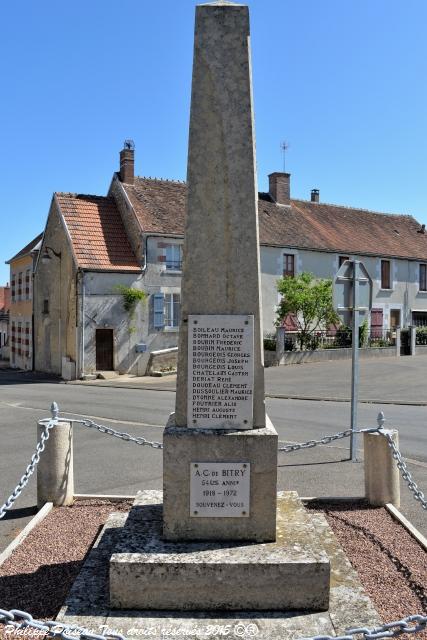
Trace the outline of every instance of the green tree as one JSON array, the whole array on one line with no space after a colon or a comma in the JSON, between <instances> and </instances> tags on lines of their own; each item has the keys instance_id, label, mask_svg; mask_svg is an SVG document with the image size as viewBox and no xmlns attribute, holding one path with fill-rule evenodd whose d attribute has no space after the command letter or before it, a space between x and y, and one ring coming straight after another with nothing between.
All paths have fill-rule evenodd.
<instances>
[{"instance_id":1,"label":"green tree","mask_svg":"<svg viewBox=\"0 0 427 640\"><path fill-rule=\"evenodd\" d=\"M288 314L293 314L298 330L298 338L301 348L316 348L315 331L325 329L331 324L339 324L340 320L333 306L332 297L332 279L316 279L312 273L303 272L297 276L279 278L277 285L278 292L283 295L277 311L277 324L281 323Z\"/></svg>"}]
</instances>

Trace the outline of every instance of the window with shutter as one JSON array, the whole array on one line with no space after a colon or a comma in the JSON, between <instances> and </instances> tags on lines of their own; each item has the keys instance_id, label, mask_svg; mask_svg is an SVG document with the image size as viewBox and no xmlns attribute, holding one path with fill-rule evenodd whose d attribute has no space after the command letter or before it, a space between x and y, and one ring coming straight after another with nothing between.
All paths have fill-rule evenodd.
<instances>
[{"instance_id":1,"label":"window with shutter","mask_svg":"<svg viewBox=\"0 0 427 640\"><path fill-rule=\"evenodd\" d=\"M381 260L381 288L384 289L391 289L390 272L390 261L388 260Z\"/></svg>"},{"instance_id":2,"label":"window with shutter","mask_svg":"<svg viewBox=\"0 0 427 640\"><path fill-rule=\"evenodd\" d=\"M427 264L420 264L419 267L419 290L422 291L427 291Z\"/></svg>"},{"instance_id":3,"label":"window with shutter","mask_svg":"<svg viewBox=\"0 0 427 640\"><path fill-rule=\"evenodd\" d=\"M164 299L165 297L163 293L156 293L153 297L153 301L154 317L153 322L154 328L164 328Z\"/></svg>"}]
</instances>

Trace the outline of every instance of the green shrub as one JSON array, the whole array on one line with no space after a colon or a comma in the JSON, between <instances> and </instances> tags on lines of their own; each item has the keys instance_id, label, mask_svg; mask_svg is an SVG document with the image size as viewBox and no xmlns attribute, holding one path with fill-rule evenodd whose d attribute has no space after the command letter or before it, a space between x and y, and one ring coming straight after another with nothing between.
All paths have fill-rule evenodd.
<instances>
[{"instance_id":1,"label":"green shrub","mask_svg":"<svg viewBox=\"0 0 427 640\"><path fill-rule=\"evenodd\" d=\"M422 326L416 328L416 344L419 345L427 345L427 327Z\"/></svg>"},{"instance_id":2,"label":"green shrub","mask_svg":"<svg viewBox=\"0 0 427 640\"><path fill-rule=\"evenodd\" d=\"M271 334L266 334L263 341L264 343L264 349L268 351L276 351L276 338L274 334L270 333Z\"/></svg>"}]
</instances>

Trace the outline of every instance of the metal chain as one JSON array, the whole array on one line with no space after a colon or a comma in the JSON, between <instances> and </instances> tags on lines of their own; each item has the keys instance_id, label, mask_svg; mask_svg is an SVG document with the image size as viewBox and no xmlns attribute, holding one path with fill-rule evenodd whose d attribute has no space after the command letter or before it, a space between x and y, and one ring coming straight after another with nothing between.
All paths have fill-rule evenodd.
<instances>
[{"instance_id":1,"label":"metal chain","mask_svg":"<svg viewBox=\"0 0 427 640\"><path fill-rule=\"evenodd\" d=\"M112 436L117 437L125 441L133 442L139 445L151 447L155 449L163 449L163 444L159 442L154 441L150 441L143 437L142 436L138 437L133 436L126 432L122 432L118 431L106 426L95 423L94 421L89 419L83 420L76 420L72 419L72 422L83 425L85 427L89 428L93 428L101 432Z\"/></svg>"},{"instance_id":2,"label":"metal chain","mask_svg":"<svg viewBox=\"0 0 427 640\"><path fill-rule=\"evenodd\" d=\"M66 640L127 640L122 634L110 633L103 635L92 633L86 628L75 625L68 625L55 621L42 621L34 619L29 613L17 609L7 610L0 609L0 622L16 629L32 628L47 632L50 637L57 637ZM378 640L382 638L394 638L406 633L414 634L425 630L427 625L427 616L417 614L370 629L366 627L349 629L345 635L339 636L322 635L302 638L299 640L355 640L356 635L358 640Z\"/></svg>"},{"instance_id":3,"label":"metal chain","mask_svg":"<svg viewBox=\"0 0 427 640\"><path fill-rule=\"evenodd\" d=\"M57 424L58 420L57 416L58 412L56 403L53 403L51 408L52 414L52 418L50 419L40 420L38 424L45 427L41 435L40 440L37 444L35 452L32 457L30 463L27 467L25 472L12 493L6 501L0 508L0 519L2 519L8 510L9 510L13 507L14 503L21 494L23 490L26 486L40 459L41 454L45 448L45 444L49 437L51 429Z\"/></svg>"},{"instance_id":4,"label":"metal chain","mask_svg":"<svg viewBox=\"0 0 427 640\"><path fill-rule=\"evenodd\" d=\"M353 432L351 428L333 435L324 436L324 437L318 440L311 440L301 443L294 444L288 445L281 447L279 445L278 451L287 453L303 449L314 447L318 445L325 445L330 443L336 440L345 438L350 436ZM380 432L380 428L366 428L364 429L357 430L353 433L372 433Z\"/></svg>"},{"instance_id":5,"label":"metal chain","mask_svg":"<svg viewBox=\"0 0 427 640\"><path fill-rule=\"evenodd\" d=\"M414 499L421 503L423 509L427 510L427 501L423 492L419 489L412 476L407 466L390 433L381 430L382 435L386 437L389 447L392 449L393 457L396 461L397 466L401 473L402 477L406 482L410 491L413 493Z\"/></svg>"},{"instance_id":6,"label":"metal chain","mask_svg":"<svg viewBox=\"0 0 427 640\"><path fill-rule=\"evenodd\" d=\"M302 640L354 640L354 636L361 637L365 640L377 640L381 638L394 638L406 633L413 634L420 632L426 629L427 621L427 616L418 615L411 615L403 619L384 624L378 627L371 629L365 627L359 628L352 628L347 630L346 635L340 636L332 636L324 635L301 639ZM416 623L412 625L409 623Z\"/></svg>"}]
</instances>

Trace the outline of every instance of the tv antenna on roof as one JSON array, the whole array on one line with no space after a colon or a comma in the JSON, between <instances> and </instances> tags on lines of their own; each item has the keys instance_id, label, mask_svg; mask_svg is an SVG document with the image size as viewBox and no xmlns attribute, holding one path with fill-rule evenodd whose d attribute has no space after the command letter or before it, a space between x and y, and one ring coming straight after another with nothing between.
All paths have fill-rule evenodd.
<instances>
[{"instance_id":1,"label":"tv antenna on roof","mask_svg":"<svg viewBox=\"0 0 427 640\"><path fill-rule=\"evenodd\" d=\"M133 150L135 149L135 144L133 140L131 139L126 139L124 142L124 149Z\"/></svg>"},{"instance_id":2,"label":"tv antenna on roof","mask_svg":"<svg viewBox=\"0 0 427 640\"><path fill-rule=\"evenodd\" d=\"M289 148L289 143L286 141L282 141L280 145L283 155L283 172L286 172L286 153Z\"/></svg>"}]
</instances>

